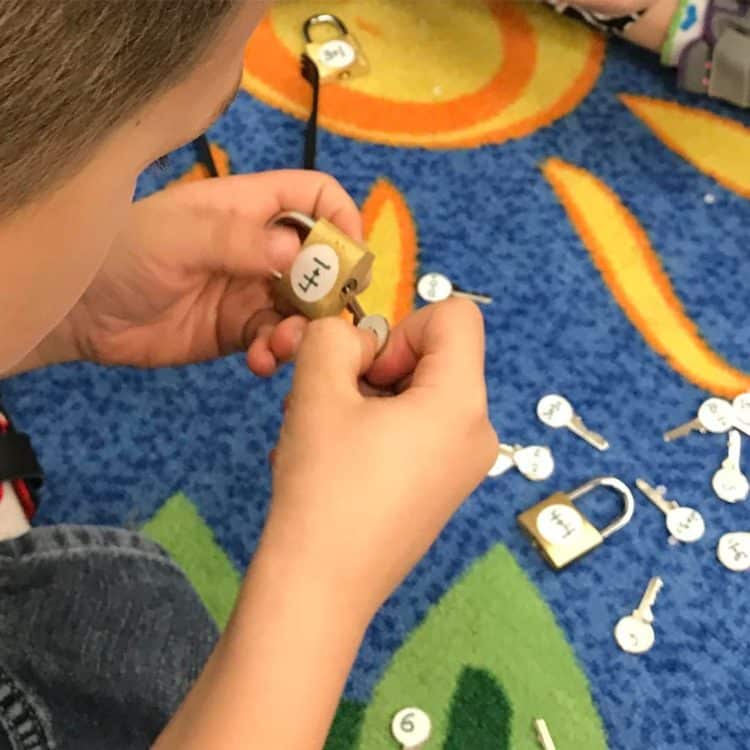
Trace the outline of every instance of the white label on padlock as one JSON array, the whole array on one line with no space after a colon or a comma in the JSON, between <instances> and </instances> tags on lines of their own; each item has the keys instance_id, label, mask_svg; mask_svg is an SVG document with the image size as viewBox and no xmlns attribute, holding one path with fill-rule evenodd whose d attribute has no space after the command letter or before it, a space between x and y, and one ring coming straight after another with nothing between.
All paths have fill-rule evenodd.
<instances>
[{"instance_id":1,"label":"white label on padlock","mask_svg":"<svg viewBox=\"0 0 750 750\"><path fill-rule=\"evenodd\" d=\"M394 738L405 749L420 748L431 736L431 720L425 712L418 708L411 707L403 709L397 713L392 722L391 731Z\"/></svg>"},{"instance_id":2,"label":"white label on padlock","mask_svg":"<svg viewBox=\"0 0 750 750\"><path fill-rule=\"evenodd\" d=\"M704 520L700 513L694 509L685 506L682 506L671 509L666 516L666 521L667 527L671 535L680 542L689 543L697 541L705 534L705 525Z\"/></svg>"},{"instance_id":3,"label":"white label on padlock","mask_svg":"<svg viewBox=\"0 0 750 750\"><path fill-rule=\"evenodd\" d=\"M313 303L318 301L326 296L336 284L339 273L339 260L337 254L330 246L323 244L315 244L304 248L299 254L295 260L290 273L291 286L295 295L304 302Z\"/></svg>"},{"instance_id":4,"label":"white label on padlock","mask_svg":"<svg viewBox=\"0 0 750 750\"><path fill-rule=\"evenodd\" d=\"M323 44L320 48L318 54L319 61L329 67L335 69L342 69L350 67L356 60L356 53L353 47L348 43L342 40L332 40Z\"/></svg>"},{"instance_id":5,"label":"white label on padlock","mask_svg":"<svg viewBox=\"0 0 750 750\"><path fill-rule=\"evenodd\" d=\"M547 507L538 514L536 523L537 529L542 537L551 544L563 545L574 543L583 527L582 517L576 510L565 505L555 504Z\"/></svg>"},{"instance_id":6,"label":"white label on padlock","mask_svg":"<svg viewBox=\"0 0 750 750\"><path fill-rule=\"evenodd\" d=\"M717 550L717 556L720 562L728 569L735 572L743 572L750 569L750 533L744 532L730 532L722 536L719 542Z\"/></svg>"}]
</instances>

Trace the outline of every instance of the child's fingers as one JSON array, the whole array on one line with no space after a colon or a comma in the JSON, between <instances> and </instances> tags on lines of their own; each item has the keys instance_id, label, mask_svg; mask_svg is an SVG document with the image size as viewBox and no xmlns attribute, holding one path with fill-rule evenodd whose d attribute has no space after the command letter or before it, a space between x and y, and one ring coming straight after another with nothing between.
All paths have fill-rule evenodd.
<instances>
[{"instance_id":1,"label":"child's fingers","mask_svg":"<svg viewBox=\"0 0 750 750\"><path fill-rule=\"evenodd\" d=\"M484 373L484 330L482 316L476 305L461 299L453 299L445 302L426 306L406 319L394 329L386 348L367 372L367 381L376 386L390 386L410 377L414 386L437 386L456 387L483 396L485 392Z\"/></svg>"},{"instance_id":2,"label":"child's fingers","mask_svg":"<svg viewBox=\"0 0 750 750\"><path fill-rule=\"evenodd\" d=\"M281 321L275 328L271 336L269 343L270 349L277 361L283 363L292 361L296 356L302 341L309 322L302 316L295 315Z\"/></svg>"},{"instance_id":3,"label":"child's fingers","mask_svg":"<svg viewBox=\"0 0 750 750\"><path fill-rule=\"evenodd\" d=\"M346 396L360 398L358 383L361 374L371 366L376 350L376 340L372 333L360 330L341 318L334 317L315 321L309 324L298 352L293 389L296 398L302 401L309 399L330 401L334 396Z\"/></svg>"},{"instance_id":4,"label":"child's fingers","mask_svg":"<svg viewBox=\"0 0 750 750\"><path fill-rule=\"evenodd\" d=\"M253 337L247 351L247 363L250 370L260 377L269 377L274 374L278 366L278 362L270 346L271 338L276 328L278 320L278 315L269 311L264 311L267 315L257 314L254 318L261 318L254 325Z\"/></svg>"}]
</instances>

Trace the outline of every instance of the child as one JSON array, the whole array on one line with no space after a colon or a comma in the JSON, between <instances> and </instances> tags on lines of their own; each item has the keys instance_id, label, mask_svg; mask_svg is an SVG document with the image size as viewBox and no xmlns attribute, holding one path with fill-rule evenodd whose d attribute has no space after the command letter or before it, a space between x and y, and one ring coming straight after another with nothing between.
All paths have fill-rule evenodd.
<instances>
[{"instance_id":1,"label":"child","mask_svg":"<svg viewBox=\"0 0 750 750\"><path fill-rule=\"evenodd\" d=\"M296 210L331 220L355 237L362 233L356 205L333 179L320 174L289 171L184 184L131 205L136 176L150 162L203 132L235 94L246 38L265 10L265 0L198 0L191 2L72 0L0 0L0 247L2 251L3 302L0 308L0 370L8 374L74 359L149 367L189 363L244 349L251 371L270 376L281 362L297 357L293 387L274 462L272 508L229 626L218 642L207 614L184 578L158 547L130 532L90 527L27 528L20 483L4 482L0 531L0 748L32 750L262 748L305 750L322 747L344 683L369 619L430 545L455 509L485 475L497 453L497 439L487 417L481 316L473 305L456 300L420 310L393 331L389 346L374 362L375 340L339 318L312 323L275 313L269 285L272 271L286 271L299 246L294 233L265 226L279 210ZM370 397L373 389L397 388L394 398Z\"/></svg>"},{"instance_id":2,"label":"child","mask_svg":"<svg viewBox=\"0 0 750 750\"><path fill-rule=\"evenodd\" d=\"M684 89L722 99L743 107L750 107L750 0L585 0L570 5L564 0L548 0L558 11L577 17L606 32L613 32L643 47L660 54L663 64L676 68L678 84Z\"/></svg>"}]
</instances>

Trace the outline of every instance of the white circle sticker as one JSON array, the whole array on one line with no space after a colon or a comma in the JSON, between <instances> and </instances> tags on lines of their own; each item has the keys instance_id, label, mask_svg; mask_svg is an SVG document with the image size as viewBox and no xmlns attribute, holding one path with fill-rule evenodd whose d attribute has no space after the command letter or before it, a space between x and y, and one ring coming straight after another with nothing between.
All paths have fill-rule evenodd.
<instances>
[{"instance_id":1,"label":"white circle sticker","mask_svg":"<svg viewBox=\"0 0 750 750\"><path fill-rule=\"evenodd\" d=\"M736 419L746 427L750 427L750 392L749 392L738 395L733 402L733 407Z\"/></svg>"},{"instance_id":2,"label":"white circle sticker","mask_svg":"<svg viewBox=\"0 0 750 750\"><path fill-rule=\"evenodd\" d=\"M625 616L616 625L614 634L617 643L623 651L633 654L641 654L646 652L651 649L655 641L655 635L653 627L649 624L633 616Z\"/></svg>"},{"instance_id":3,"label":"white circle sticker","mask_svg":"<svg viewBox=\"0 0 750 750\"><path fill-rule=\"evenodd\" d=\"M703 403L700 408L698 413L698 417L705 429L712 433L723 433L727 432L732 428L735 418L735 411L730 403L721 398L710 398Z\"/></svg>"},{"instance_id":4,"label":"white circle sticker","mask_svg":"<svg viewBox=\"0 0 750 750\"><path fill-rule=\"evenodd\" d=\"M528 479L532 481L543 481L549 478L554 472L554 460L550 449L545 446L528 446L516 452L514 458L516 465L521 473Z\"/></svg>"},{"instance_id":5,"label":"white circle sticker","mask_svg":"<svg viewBox=\"0 0 750 750\"><path fill-rule=\"evenodd\" d=\"M550 394L542 398L537 405L537 416L543 423L551 427L556 428L562 427L570 423L573 415L573 410L569 401L561 395L555 394Z\"/></svg>"},{"instance_id":6,"label":"white circle sticker","mask_svg":"<svg viewBox=\"0 0 750 750\"><path fill-rule=\"evenodd\" d=\"M424 301L433 303L443 301L449 298L453 291L453 287L452 283L447 277L442 274L433 272L425 275L420 278L418 283L417 290L420 297Z\"/></svg>"},{"instance_id":7,"label":"white circle sticker","mask_svg":"<svg viewBox=\"0 0 750 750\"><path fill-rule=\"evenodd\" d=\"M350 67L356 60L356 53L353 47L345 41L336 39L324 43L320 48L318 52L318 60L330 68L339 70Z\"/></svg>"},{"instance_id":8,"label":"white circle sticker","mask_svg":"<svg viewBox=\"0 0 750 750\"><path fill-rule=\"evenodd\" d=\"M363 318L357 325L358 329L370 331L376 336L377 342L377 352L381 353L388 341L390 333L390 326L386 318L380 315L370 315Z\"/></svg>"},{"instance_id":9,"label":"white circle sticker","mask_svg":"<svg viewBox=\"0 0 750 750\"><path fill-rule=\"evenodd\" d=\"M542 537L551 544L558 544L562 545L574 543L583 526L581 515L574 509L566 505L554 504L543 509L539 514L536 521L537 529Z\"/></svg>"},{"instance_id":10,"label":"white circle sticker","mask_svg":"<svg viewBox=\"0 0 750 750\"><path fill-rule=\"evenodd\" d=\"M666 518L667 527L671 535L680 542L689 543L697 541L705 534L705 526L704 519L698 511L688 507L677 507L669 511Z\"/></svg>"},{"instance_id":11,"label":"white circle sticker","mask_svg":"<svg viewBox=\"0 0 750 750\"><path fill-rule=\"evenodd\" d=\"M744 474L735 469L727 468L720 468L714 475L712 479L712 485L715 492L718 497L723 500L730 503L734 503L746 500L750 492L750 484Z\"/></svg>"},{"instance_id":12,"label":"white circle sticker","mask_svg":"<svg viewBox=\"0 0 750 750\"><path fill-rule=\"evenodd\" d=\"M290 273L290 279L293 292L300 300L310 303L316 302L326 296L336 284L339 273L339 260L337 254L330 246L323 244L314 244L303 249L295 260Z\"/></svg>"},{"instance_id":13,"label":"white circle sticker","mask_svg":"<svg viewBox=\"0 0 750 750\"><path fill-rule=\"evenodd\" d=\"M750 569L750 533L746 532L730 532L722 536L719 542L717 550L717 556L720 562L728 569L735 572L743 572Z\"/></svg>"},{"instance_id":14,"label":"white circle sticker","mask_svg":"<svg viewBox=\"0 0 750 750\"><path fill-rule=\"evenodd\" d=\"M407 749L418 748L430 738L431 732L431 721L428 715L420 709L411 707L403 709L397 713L392 722L391 729L394 739Z\"/></svg>"}]
</instances>

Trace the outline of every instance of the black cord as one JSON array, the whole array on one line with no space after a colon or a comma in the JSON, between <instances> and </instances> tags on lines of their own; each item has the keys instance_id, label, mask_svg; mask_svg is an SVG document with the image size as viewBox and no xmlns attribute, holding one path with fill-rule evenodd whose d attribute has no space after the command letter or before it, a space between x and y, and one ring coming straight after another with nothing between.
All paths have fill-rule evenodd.
<instances>
[{"instance_id":1,"label":"black cord","mask_svg":"<svg viewBox=\"0 0 750 750\"><path fill-rule=\"evenodd\" d=\"M301 61L301 72L312 88L312 101L311 112L306 126L303 162L303 169L312 170L316 169L317 138L318 118L320 91L320 76L318 67L308 55L303 54Z\"/></svg>"},{"instance_id":2,"label":"black cord","mask_svg":"<svg viewBox=\"0 0 750 750\"><path fill-rule=\"evenodd\" d=\"M197 151L199 161L207 167L210 177L219 177L219 173L213 158L207 138L205 134L203 134L194 140L194 145Z\"/></svg>"}]
</instances>

